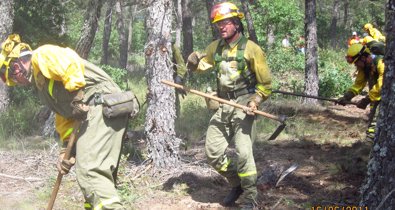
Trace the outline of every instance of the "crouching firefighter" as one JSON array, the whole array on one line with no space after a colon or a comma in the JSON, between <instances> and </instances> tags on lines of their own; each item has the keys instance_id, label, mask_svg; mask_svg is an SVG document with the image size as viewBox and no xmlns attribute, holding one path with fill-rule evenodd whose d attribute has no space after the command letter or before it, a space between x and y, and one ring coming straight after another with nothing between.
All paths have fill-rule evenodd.
<instances>
[{"instance_id":1,"label":"crouching firefighter","mask_svg":"<svg viewBox=\"0 0 395 210\"><path fill-rule=\"evenodd\" d=\"M60 151L57 167L60 173L67 174L75 162L77 180L85 198L85 209L124 209L115 187L115 173L120 155L122 138L125 131L129 115L137 112L139 108L137 100L134 95L129 91L123 94L121 90L105 72L91 63L79 57L77 53L70 49L52 45L44 45L32 51L29 45L21 42L19 35L14 34L9 36L7 40L2 43L2 50L0 58L1 77L8 86L21 85L32 85L42 102L49 107L56 113L55 119L56 129L63 143L63 147ZM68 160L62 160L69 136L73 131L73 126L76 121L81 122L77 135L77 141L73 150L73 157ZM124 105L124 101L133 107L132 111L121 113L115 110L115 106ZM97 100L98 96L101 100Z\"/></svg>"},{"instance_id":2,"label":"crouching firefighter","mask_svg":"<svg viewBox=\"0 0 395 210\"><path fill-rule=\"evenodd\" d=\"M357 95L361 93L365 86L368 85L369 90L367 95L356 103L358 108L365 109L370 103L370 110L368 124L368 128L366 132L366 140L373 141L375 136L375 131L376 125L379 106L381 98L381 90L383 83L383 79L384 71L385 67L383 59L383 55L377 55L373 54L367 45L357 44L353 44L348 48L347 52L346 59L349 64L354 64L357 69L357 75L353 85L346 91L342 97L338 99L337 103L343 105ZM385 50L380 50L383 52Z\"/></svg>"},{"instance_id":3,"label":"crouching firefighter","mask_svg":"<svg viewBox=\"0 0 395 210\"><path fill-rule=\"evenodd\" d=\"M209 123L205 145L205 149L208 161L220 174L226 177L232 188L230 192L221 203L226 206L234 205L235 201L243 208L250 209L256 206L257 191L256 187L257 171L253 153L253 145L255 137L256 117L252 110L257 110L260 104L271 95L271 77L264 53L258 45L246 38L243 34L243 27L241 20L244 16L234 4L226 2L214 5L211 11L211 21L219 31L221 38L209 44L204 53L193 52L188 58L187 66L190 71L203 71L212 70L216 71L217 89L216 94L221 98L247 106L248 110L242 110L221 103ZM231 158L226 152L230 141L234 141L236 152L236 158Z\"/></svg>"}]
</instances>

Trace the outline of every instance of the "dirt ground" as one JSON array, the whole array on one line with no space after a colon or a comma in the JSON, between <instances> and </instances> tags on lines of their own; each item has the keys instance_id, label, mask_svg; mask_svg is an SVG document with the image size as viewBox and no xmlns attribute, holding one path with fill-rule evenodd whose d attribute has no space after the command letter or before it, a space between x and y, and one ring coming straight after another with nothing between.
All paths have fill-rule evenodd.
<instances>
[{"instance_id":1,"label":"dirt ground","mask_svg":"<svg viewBox=\"0 0 395 210\"><path fill-rule=\"evenodd\" d=\"M359 188L363 182L371 144L363 140L366 120L366 111L357 109L351 106L329 106L315 111L307 110L301 110L292 116L284 134L274 141L266 141L261 135L254 148L254 152L260 177L258 186L259 192L257 209L311 209L315 206L358 206ZM166 172L157 172L146 162L136 161L136 157L123 158L119 172L119 191L128 209L159 209L163 210L194 209L237 209L237 206L224 208L220 203L230 189L227 185L226 181L207 165L204 154L204 140L199 140L189 148L181 150L182 163L178 170L170 170ZM43 149L10 151L0 150L0 209L45 209L57 174L55 167L57 155L57 149L55 143L48 143ZM75 178L73 169L70 174L64 177L55 205L54 209L82 209L83 203L83 198ZM275 179L265 183L262 178L269 176L271 171L282 171L292 165L298 165L297 169L291 173L275 186ZM309 127L323 127L320 131L310 133ZM38 142L36 139L29 139L26 144ZM299 134L305 125L303 135Z\"/></svg>"}]
</instances>

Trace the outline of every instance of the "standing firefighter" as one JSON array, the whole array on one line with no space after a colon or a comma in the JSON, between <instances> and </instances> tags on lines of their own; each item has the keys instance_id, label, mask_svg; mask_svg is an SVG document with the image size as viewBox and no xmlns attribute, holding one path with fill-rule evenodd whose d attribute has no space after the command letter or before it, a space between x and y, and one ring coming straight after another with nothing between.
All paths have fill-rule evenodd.
<instances>
[{"instance_id":1,"label":"standing firefighter","mask_svg":"<svg viewBox=\"0 0 395 210\"><path fill-rule=\"evenodd\" d=\"M232 188L231 192L227 195L223 201L223 205L227 206L232 205L238 200L239 205L247 209L251 209L256 205L257 191L256 187L257 173L252 147L255 137L255 122L256 118L254 114L251 110L256 110L261 103L268 98L271 93L271 78L264 53L258 45L246 38L243 34L243 27L241 20L244 16L234 4L226 2L214 6L211 11L211 20L216 26L221 36L221 39L214 41L206 48L205 53L193 52L188 58L188 68L193 71L204 71L212 69L216 71L217 79L217 95L221 98L233 101L240 104L245 105L250 108L247 110L241 110L225 104L221 104L209 123L205 145L205 149L209 164L213 166L220 174L226 177ZM231 159L226 153L228 145L234 139L237 158Z\"/></svg>"},{"instance_id":2,"label":"standing firefighter","mask_svg":"<svg viewBox=\"0 0 395 210\"><path fill-rule=\"evenodd\" d=\"M101 69L81 58L73 50L52 45L44 45L32 51L29 45L21 42L19 35L13 34L2 44L2 51L0 57L0 63L2 79L10 86L17 85L33 85L41 101L56 113L55 121L57 130L63 142L63 147L60 151L59 160L57 166L60 173L67 174L72 166L76 163L77 180L85 197L85 209L122 209L122 204L115 188L115 177L120 155L122 138L125 131L128 118L128 114L110 118L103 115L104 105L98 99L103 99L116 93L121 93L120 89L108 75ZM65 149L69 137L73 130L72 126L76 120L81 122L77 135L78 140L74 149L74 157L69 160L63 160Z\"/></svg>"},{"instance_id":3,"label":"standing firefighter","mask_svg":"<svg viewBox=\"0 0 395 210\"><path fill-rule=\"evenodd\" d=\"M353 44L348 48L347 52L346 59L348 63L353 64L357 67L357 76L354 83L352 87L347 90L343 97L339 98L337 103L344 105L349 101L355 96L359 94L368 83L369 90L368 95L359 101L357 105L358 108L365 109L370 103L370 112L369 116L368 129L366 132L366 139L373 141L375 132L377 114L378 112L379 103L381 99L381 90L383 82L384 67L383 56L381 55L375 55L371 54L369 49L366 45L358 44Z\"/></svg>"}]
</instances>

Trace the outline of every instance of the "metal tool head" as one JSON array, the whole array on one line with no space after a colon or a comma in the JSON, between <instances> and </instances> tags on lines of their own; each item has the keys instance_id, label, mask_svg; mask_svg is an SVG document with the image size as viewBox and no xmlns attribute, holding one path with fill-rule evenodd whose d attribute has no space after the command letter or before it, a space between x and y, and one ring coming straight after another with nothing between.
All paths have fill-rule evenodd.
<instances>
[{"instance_id":1,"label":"metal tool head","mask_svg":"<svg viewBox=\"0 0 395 210\"><path fill-rule=\"evenodd\" d=\"M298 164L295 163L292 165L286 170L282 172L275 185L276 188L280 182L289 174L294 171L298 168Z\"/></svg>"},{"instance_id":2,"label":"metal tool head","mask_svg":"<svg viewBox=\"0 0 395 210\"><path fill-rule=\"evenodd\" d=\"M278 135L283 131L286 126L286 125L285 121L287 117L284 115L282 115L279 117L280 119L281 124L280 124L269 138L268 140L275 140Z\"/></svg>"}]
</instances>

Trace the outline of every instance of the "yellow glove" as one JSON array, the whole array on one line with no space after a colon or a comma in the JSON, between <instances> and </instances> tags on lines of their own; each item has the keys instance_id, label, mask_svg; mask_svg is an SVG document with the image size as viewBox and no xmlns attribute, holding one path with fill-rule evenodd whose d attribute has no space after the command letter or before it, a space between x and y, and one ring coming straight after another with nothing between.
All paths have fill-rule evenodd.
<instances>
[{"instance_id":1,"label":"yellow glove","mask_svg":"<svg viewBox=\"0 0 395 210\"><path fill-rule=\"evenodd\" d=\"M193 52L188 56L187 63L187 69L192 70L190 71L194 71L196 70L201 59L207 55L205 53Z\"/></svg>"}]
</instances>

